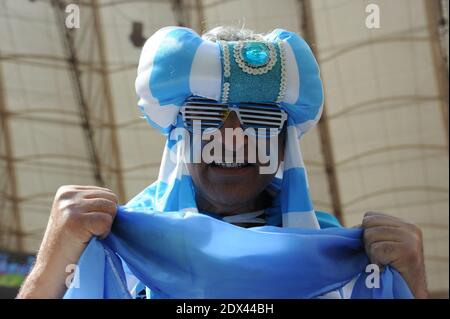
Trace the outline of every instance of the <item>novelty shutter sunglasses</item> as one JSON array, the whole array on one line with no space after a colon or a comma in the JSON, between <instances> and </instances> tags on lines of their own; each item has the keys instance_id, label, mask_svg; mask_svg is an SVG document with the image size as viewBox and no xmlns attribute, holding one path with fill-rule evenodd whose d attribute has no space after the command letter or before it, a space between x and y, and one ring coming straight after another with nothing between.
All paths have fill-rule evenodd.
<instances>
[{"instance_id":1,"label":"novelty shutter sunglasses","mask_svg":"<svg viewBox=\"0 0 450 319\"><path fill-rule=\"evenodd\" d=\"M181 107L180 113L181 113L184 125L192 133L195 121L197 125L201 124L201 132L207 131L211 133L215 130L221 128L230 113L234 111L239 119L241 126L245 131L248 128L253 128L256 135L270 136L279 134L282 130L288 114L275 103L251 103L253 102L223 104L213 100L195 96L191 96L186 101L185 105ZM251 135L253 130L248 130Z\"/></svg>"}]
</instances>

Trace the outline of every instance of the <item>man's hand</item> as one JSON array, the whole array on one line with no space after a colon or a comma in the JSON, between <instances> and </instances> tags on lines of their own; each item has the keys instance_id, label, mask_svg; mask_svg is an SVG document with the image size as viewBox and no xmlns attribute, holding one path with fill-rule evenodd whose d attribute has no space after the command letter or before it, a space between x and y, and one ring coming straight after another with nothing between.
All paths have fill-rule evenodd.
<instances>
[{"instance_id":1,"label":"man's hand","mask_svg":"<svg viewBox=\"0 0 450 319\"><path fill-rule=\"evenodd\" d=\"M66 278L71 273L66 272L67 266L78 262L79 258L92 236L106 237L110 231L116 212L117 196L109 189L93 186L81 186L72 185L60 187L55 196L49 220L43 240L37 256L36 262L30 274L23 285L17 298L61 298L66 290Z\"/></svg>"},{"instance_id":2,"label":"man's hand","mask_svg":"<svg viewBox=\"0 0 450 319\"><path fill-rule=\"evenodd\" d=\"M422 232L416 225L406 222L398 218L380 213L373 212L369 212L364 215L362 226L364 233L364 238L365 250L371 262L380 266L390 265L394 268L402 275L416 298L427 298L428 294L426 284L422 237Z\"/></svg>"}]
</instances>

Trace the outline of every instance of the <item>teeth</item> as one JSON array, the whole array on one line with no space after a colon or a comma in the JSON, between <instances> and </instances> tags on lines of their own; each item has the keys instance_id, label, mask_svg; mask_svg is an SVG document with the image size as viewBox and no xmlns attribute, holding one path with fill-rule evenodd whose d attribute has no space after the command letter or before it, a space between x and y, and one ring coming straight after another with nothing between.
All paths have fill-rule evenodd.
<instances>
[{"instance_id":1,"label":"teeth","mask_svg":"<svg viewBox=\"0 0 450 319\"><path fill-rule=\"evenodd\" d=\"M216 163L214 164L220 167L229 168L237 168L245 166L247 164L241 163Z\"/></svg>"}]
</instances>

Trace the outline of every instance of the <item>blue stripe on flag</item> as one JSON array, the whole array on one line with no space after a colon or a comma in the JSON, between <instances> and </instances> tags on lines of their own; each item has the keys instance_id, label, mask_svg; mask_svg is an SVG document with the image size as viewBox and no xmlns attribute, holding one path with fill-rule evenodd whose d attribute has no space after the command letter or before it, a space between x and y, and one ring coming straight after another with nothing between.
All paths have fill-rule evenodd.
<instances>
[{"instance_id":1,"label":"blue stripe on flag","mask_svg":"<svg viewBox=\"0 0 450 319\"><path fill-rule=\"evenodd\" d=\"M309 189L307 187L307 179L306 172L304 168L296 167L298 168L292 168L285 171L283 173L281 201L282 213L297 212L303 212L312 211L313 207L312 203L310 199Z\"/></svg>"}]
</instances>

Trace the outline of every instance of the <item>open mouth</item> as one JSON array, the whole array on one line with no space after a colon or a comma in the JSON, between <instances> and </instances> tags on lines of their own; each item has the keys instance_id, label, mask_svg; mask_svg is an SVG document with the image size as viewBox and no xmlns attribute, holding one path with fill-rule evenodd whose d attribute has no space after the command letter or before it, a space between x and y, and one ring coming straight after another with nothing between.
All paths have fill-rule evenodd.
<instances>
[{"instance_id":1,"label":"open mouth","mask_svg":"<svg viewBox=\"0 0 450 319\"><path fill-rule=\"evenodd\" d=\"M229 163L217 162L213 162L210 165L213 167L226 168L242 168L252 166L252 164L248 163Z\"/></svg>"}]
</instances>

